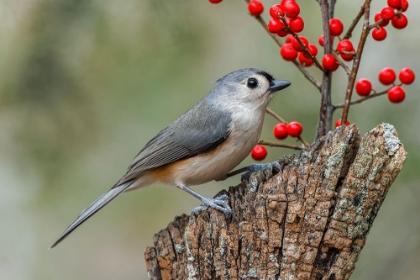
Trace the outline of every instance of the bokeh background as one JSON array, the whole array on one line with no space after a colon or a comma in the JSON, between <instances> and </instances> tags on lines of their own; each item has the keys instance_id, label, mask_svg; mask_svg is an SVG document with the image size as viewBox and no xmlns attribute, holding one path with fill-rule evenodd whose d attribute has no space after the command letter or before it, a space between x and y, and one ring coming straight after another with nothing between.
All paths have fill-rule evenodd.
<instances>
[{"instance_id":1,"label":"bokeh background","mask_svg":"<svg viewBox=\"0 0 420 280\"><path fill-rule=\"evenodd\" d=\"M153 234L163 228L178 214L189 212L200 203L191 196L174 188L157 185L121 196L81 227L54 250L46 250L76 216L119 178L140 148L153 136L204 96L213 86L212 82L225 73L244 67L256 67L293 82L293 86L278 94L270 106L289 121L297 120L304 124L304 138L311 140L315 133L320 96L293 65L282 60L277 46L248 13L245 2L226 0L217 5L195 0L170 1L160 0L68 0L2 0L0 7L0 279L147 279L143 256L146 246L151 245ZM405 167L392 187L373 227L352 279L417 279L420 272L420 185L419 83L407 87L407 100L399 105L391 104L385 96L351 107L350 119L364 133L383 121L395 125L408 153ZM408 66L420 74L420 59L418 51L420 1L410 1L408 27L402 32L388 26L388 38L383 42L368 40L359 75L373 80L375 89L384 89L375 78L383 67L394 67L397 71ZM319 8L316 1L300 0L302 14L307 23L303 34L315 43L321 33ZM363 2L338 0L336 13L348 27ZM335 76L333 90L333 103L341 103L345 92L346 76L341 69ZM194 188L204 195L211 196L221 189L239 182L237 177L224 182L210 183ZM262 139L273 140L271 133L275 120L268 116L265 123ZM267 162L294 151L270 148ZM376 13L386 4L386 0L373 0L371 12ZM316 77L320 77L318 69L309 69ZM266 9L276 1L265 0ZM242 165L251 163L249 157Z\"/></svg>"}]
</instances>

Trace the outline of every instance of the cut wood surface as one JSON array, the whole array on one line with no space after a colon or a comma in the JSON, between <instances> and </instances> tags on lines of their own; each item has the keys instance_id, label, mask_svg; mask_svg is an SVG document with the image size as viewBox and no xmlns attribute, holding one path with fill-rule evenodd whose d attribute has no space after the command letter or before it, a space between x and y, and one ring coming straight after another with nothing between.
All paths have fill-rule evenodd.
<instances>
[{"instance_id":1,"label":"cut wood surface","mask_svg":"<svg viewBox=\"0 0 420 280\"><path fill-rule=\"evenodd\" d=\"M178 216L165 229L154 235L154 246L146 248L145 257L149 279L280 279L284 280L301 279L349 279L365 243L369 231L388 190L402 168L406 157L406 153L393 126L388 124L382 124L361 137L355 125L333 131L298 154L284 157L279 161L282 167L279 173L273 174L269 169L253 173L247 180L223 193L228 194L233 212L232 218L226 218L224 214L214 209L209 209L191 217L186 215Z\"/></svg>"}]
</instances>

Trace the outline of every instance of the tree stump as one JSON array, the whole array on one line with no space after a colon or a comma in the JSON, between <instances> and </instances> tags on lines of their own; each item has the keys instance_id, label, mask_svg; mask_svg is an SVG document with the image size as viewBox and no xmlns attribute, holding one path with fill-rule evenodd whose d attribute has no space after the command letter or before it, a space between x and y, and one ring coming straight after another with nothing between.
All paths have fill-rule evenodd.
<instances>
[{"instance_id":1,"label":"tree stump","mask_svg":"<svg viewBox=\"0 0 420 280\"><path fill-rule=\"evenodd\" d=\"M348 279L352 273L373 222L389 188L402 168L406 157L406 153L393 126L388 124L382 124L361 137L354 125L330 132L301 153L279 159L282 169L277 175L266 169L255 173L236 187L230 187L228 192L222 191L228 195L233 212L232 218L228 219L219 211L208 209L195 216L184 215L177 217L165 229L154 235L154 246L146 249L145 256L149 279L318 279Z\"/></svg>"}]
</instances>

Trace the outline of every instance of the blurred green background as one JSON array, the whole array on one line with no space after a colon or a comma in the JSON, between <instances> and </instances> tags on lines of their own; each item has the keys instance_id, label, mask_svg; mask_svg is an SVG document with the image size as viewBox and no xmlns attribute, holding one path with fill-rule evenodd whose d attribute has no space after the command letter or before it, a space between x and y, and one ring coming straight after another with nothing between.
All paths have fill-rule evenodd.
<instances>
[{"instance_id":1,"label":"blurred green background","mask_svg":"<svg viewBox=\"0 0 420 280\"><path fill-rule=\"evenodd\" d=\"M245 2L226 0L216 6L203 1L127 0L123 1L95 0L54 1L50 0L2 0L0 4L0 222L0 279L147 279L143 256L146 246L152 244L152 234L163 228L178 214L188 213L200 203L191 196L172 187L160 186L149 187L120 197L93 217L54 250L46 250L76 216L94 200L111 187L124 172L134 156L147 141L205 95L214 86L211 82L226 73L244 67L256 67L293 82L293 86L278 94L270 106L288 121L297 120L304 124L304 138L311 140L315 133L320 96L293 66L280 58L278 47L247 12ZM384 121L395 125L408 153L406 165L391 189L374 225L352 279L417 279L420 272L420 208L419 165L420 161L419 104L419 83L407 87L406 101L399 105L390 104L385 96L351 107L350 119L364 133ZM420 1L411 1L407 14L410 24L403 32L388 26L388 38L380 43L369 38L359 74L374 81L374 88L382 90L376 79L379 69L392 66L398 71L404 67L411 67L420 74L420 58L418 53ZM303 34L315 43L321 33L319 9L316 1L302 1L300 2L306 25ZM336 13L348 27L363 2L338 0ZM194 188L205 196L212 196L220 189L239 183L239 177L223 182L213 182ZM340 69L334 78L334 103L341 103L345 92L346 76ZM265 123L262 139L273 140L271 131L275 122L269 115ZM267 162L293 151L270 147ZM372 13L378 12L386 4L386 0L373 0ZM275 1L263 1L267 10ZM309 69L316 77L320 77L318 69ZM251 163L249 157L242 165Z\"/></svg>"}]
</instances>

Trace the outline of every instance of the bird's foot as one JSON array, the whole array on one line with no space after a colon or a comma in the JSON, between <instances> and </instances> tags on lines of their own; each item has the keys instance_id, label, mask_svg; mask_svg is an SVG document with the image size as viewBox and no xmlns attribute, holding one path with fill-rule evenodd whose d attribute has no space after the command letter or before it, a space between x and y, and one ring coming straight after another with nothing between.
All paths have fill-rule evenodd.
<instances>
[{"instance_id":1,"label":"bird's foot","mask_svg":"<svg viewBox=\"0 0 420 280\"><path fill-rule=\"evenodd\" d=\"M224 213L227 217L231 217L232 213L232 211L230 207L226 201L224 201L229 199L228 195L224 194L219 196L212 199L203 197L201 200L202 201L204 205L199 206L194 209L193 210L191 214L191 215L195 215L199 213L200 211L205 210L209 207L216 209Z\"/></svg>"}]
</instances>

